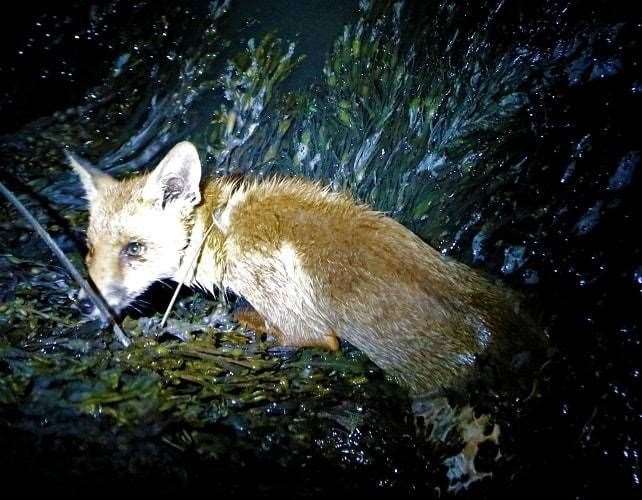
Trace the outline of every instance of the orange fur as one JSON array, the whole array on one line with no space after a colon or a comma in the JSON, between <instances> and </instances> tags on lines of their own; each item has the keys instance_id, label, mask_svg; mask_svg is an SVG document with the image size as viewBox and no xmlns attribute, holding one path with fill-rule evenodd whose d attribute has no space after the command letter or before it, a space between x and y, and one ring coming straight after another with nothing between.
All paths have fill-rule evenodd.
<instances>
[{"instance_id":1,"label":"orange fur","mask_svg":"<svg viewBox=\"0 0 642 500\"><path fill-rule=\"evenodd\" d=\"M453 383L499 338L507 345L532 326L520 316L515 296L468 267L440 254L395 220L355 202L352 197L302 179L271 179L260 182L227 177L205 181L198 194L199 204L188 208L177 202L180 209L164 208L150 213L139 193L153 191L154 173L108 186L109 196L91 205L89 239L95 249L101 244L112 248L112 254L128 240L147 238L149 248L162 245L154 240L154 232L173 230L187 244L175 261L155 263L161 268L149 274L149 285L159 275L183 276L185 255L199 255L196 269L188 275L187 284L211 290L217 287L228 288L248 301L264 321L265 330L273 331L282 344L297 346L317 346L337 350L342 337L363 351L376 363L417 392ZM146 217L159 226L133 235L113 228L121 219L144 221ZM130 271L126 263L110 273L111 286L123 286ZM95 254L87 259L92 277L99 275L104 267ZM184 165L197 162L183 142ZM196 246L209 227L213 227L202 249ZM156 213L162 214L162 223L157 222Z\"/></svg>"}]
</instances>

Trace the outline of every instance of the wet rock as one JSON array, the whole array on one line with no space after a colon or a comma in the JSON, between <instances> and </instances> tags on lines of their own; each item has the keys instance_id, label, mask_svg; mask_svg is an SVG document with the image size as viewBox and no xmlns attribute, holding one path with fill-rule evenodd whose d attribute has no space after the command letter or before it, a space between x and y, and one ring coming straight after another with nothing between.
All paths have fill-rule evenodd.
<instances>
[{"instance_id":1,"label":"wet rock","mask_svg":"<svg viewBox=\"0 0 642 500\"><path fill-rule=\"evenodd\" d=\"M616 75L622 70L623 66L621 61L615 58L612 58L604 60L598 61L594 63L589 79L589 81L596 80L602 80Z\"/></svg>"},{"instance_id":2,"label":"wet rock","mask_svg":"<svg viewBox=\"0 0 642 500\"><path fill-rule=\"evenodd\" d=\"M621 159L614 174L609 178L608 185L608 189L615 191L620 190L628 186L632 180L636 170L639 166L640 160L640 152L630 152Z\"/></svg>"},{"instance_id":3,"label":"wet rock","mask_svg":"<svg viewBox=\"0 0 642 500\"><path fill-rule=\"evenodd\" d=\"M577 234L583 236L588 234L596 227L600 220L603 204L603 200L599 200L592 206L591 206L577 223L574 229Z\"/></svg>"},{"instance_id":4,"label":"wet rock","mask_svg":"<svg viewBox=\"0 0 642 500\"><path fill-rule=\"evenodd\" d=\"M505 249L504 254L504 261L501 268L501 272L505 274L511 274L524 265L525 259L526 249L522 246L510 246Z\"/></svg>"}]
</instances>

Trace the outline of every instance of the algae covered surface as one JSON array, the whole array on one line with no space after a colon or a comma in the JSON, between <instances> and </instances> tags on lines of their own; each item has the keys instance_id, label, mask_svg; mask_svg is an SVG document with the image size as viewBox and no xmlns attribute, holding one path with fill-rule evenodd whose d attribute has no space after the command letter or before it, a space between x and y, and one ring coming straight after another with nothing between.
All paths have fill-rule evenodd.
<instances>
[{"instance_id":1,"label":"algae covered surface","mask_svg":"<svg viewBox=\"0 0 642 500\"><path fill-rule=\"evenodd\" d=\"M135 342L125 350L96 322L87 322L77 309L75 285L24 221L6 204L0 214L0 467L5 478L29 489L74 493L146 491L315 496L358 492L379 495L479 497L557 495L572 497L639 494L641 252L637 240L640 224L640 137L630 118L639 115L642 94L639 53L640 23L632 9L593 0L581 6L568 2L432 2L344 1L333 10L318 1L103 2L89 7L79 2L26 13L19 20L3 69L2 109L21 118L3 121L0 148L2 179L43 223L74 262L82 266L86 214L79 184L62 157L66 146L118 177L151 168L174 143L187 138L196 144L209 174L303 175L345 190L402 222L442 252L480 268L524 292L546 328L551 346L545 360L518 378L486 369L466 387L414 400L359 352L345 344L341 353L285 349L235 323L223 298L183 292L166 328L158 325L172 289L159 284L126 312L122 323Z\"/></svg>"}]
</instances>

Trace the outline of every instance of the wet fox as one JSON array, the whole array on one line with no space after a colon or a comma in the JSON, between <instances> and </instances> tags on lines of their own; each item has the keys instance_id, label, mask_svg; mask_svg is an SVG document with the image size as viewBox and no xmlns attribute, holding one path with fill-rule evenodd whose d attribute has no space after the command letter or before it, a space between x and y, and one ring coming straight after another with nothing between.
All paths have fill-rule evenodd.
<instances>
[{"instance_id":1,"label":"wet fox","mask_svg":"<svg viewBox=\"0 0 642 500\"><path fill-rule=\"evenodd\" d=\"M375 363L417 393L454 383L497 338L519 335L525 324L513 294L465 265L442 255L398 222L355 201L351 196L300 178L275 178L261 181L224 177L201 180L201 165L196 148L187 141L175 145L153 171L119 181L73 156L69 160L81 181L90 207L86 260L92 281L112 308L119 313L155 281L169 278L209 290L229 290L248 301L281 345L339 350L341 338L360 349Z\"/></svg>"}]
</instances>

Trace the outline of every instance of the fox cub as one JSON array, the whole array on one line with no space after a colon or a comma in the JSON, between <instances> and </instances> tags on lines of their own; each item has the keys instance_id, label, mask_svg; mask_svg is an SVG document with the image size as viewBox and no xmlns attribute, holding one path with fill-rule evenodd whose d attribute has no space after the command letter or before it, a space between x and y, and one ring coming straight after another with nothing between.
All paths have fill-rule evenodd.
<instances>
[{"instance_id":1,"label":"fox cub","mask_svg":"<svg viewBox=\"0 0 642 500\"><path fill-rule=\"evenodd\" d=\"M254 181L226 177L201 180L201 165L196 148L188 141L177 144L152 172L119 181L76 158L69 158L83 185L89 203L88 252L86 259L91 279L114 311L119 312L157 280L169 278L209 290L230 290L248 301L283 346L319 346L333 351L339 348L338 338L347 340L415 393L454 383L497 339L519 335L526 327L513 294L464 265L445 257L395 220L355 202L350 196L302 179L288 178Z\"/></svg>"}]
</instances>

